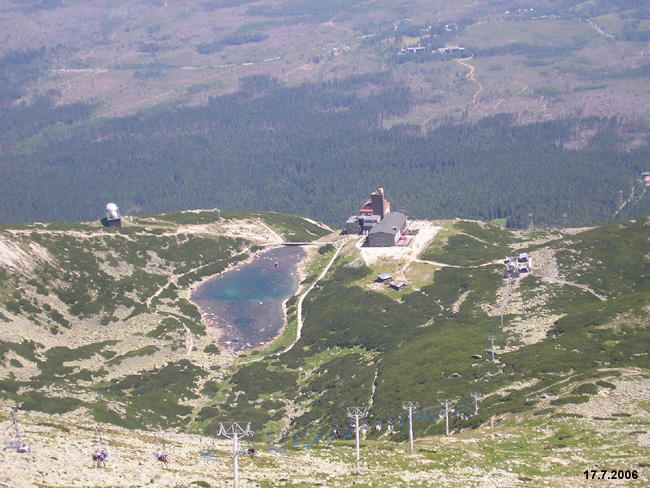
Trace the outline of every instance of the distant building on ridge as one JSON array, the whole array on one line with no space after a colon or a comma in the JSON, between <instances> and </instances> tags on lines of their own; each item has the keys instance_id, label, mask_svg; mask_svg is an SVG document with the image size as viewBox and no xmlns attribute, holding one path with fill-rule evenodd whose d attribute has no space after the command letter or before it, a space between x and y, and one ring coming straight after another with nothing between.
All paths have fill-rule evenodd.
<instances>
[{"instance_id":1,"label":"distant building on ridge","mask_svg":"<svg viewBox=\"0 0 650 488\"><path fill-rule=\"evenodd\" d=\"M348 218L345 225L345 231L349 234L368 234L367 245L371 247L379 247L396 246L404 230L406 229L407 221L406 215L398 212L391 213L391 204L385 197L384 188L379 188L377 191L372 193L370 199L366 201L359 211L359 215L353 215Z\"/></svg>"},{"instance_id":2,"label":"distant building on ridge","mask_svg":"<svg viewBox=\"0 0 650 488\"><path fill-rule=\"evenodd\" d=\"M106 205L105 209L106 215L105 219L102 219L102 225L110 227L121 227L121 217L118 206L114 203L111 202Z\"/></svg>"},{"instance_id":3,"label":"distant building on ridge","mask_svg":"<svg viewBox=\"0 0 650 488\"><path fill-rule=\"evenodd\" d=\"M641 175L645 187L650 187L650 172L643 172Z\"/></svg>"}]
</instances>

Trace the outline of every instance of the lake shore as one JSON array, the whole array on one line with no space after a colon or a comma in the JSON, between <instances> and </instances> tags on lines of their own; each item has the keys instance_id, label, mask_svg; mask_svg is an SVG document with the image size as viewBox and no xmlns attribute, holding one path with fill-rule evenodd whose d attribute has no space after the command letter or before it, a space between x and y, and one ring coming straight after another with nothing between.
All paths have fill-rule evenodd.
<instances>
[{"instance_id":1,"label":"lake shore","mask_svg":"<svg viewBox=\"0 0 650 488\"><path fill-rule=\"evenodd\" d=\"M201 321L219 346L236 355L264 348L281 336L286 329L288 319L287 304L290 299L300 292L307 254L303 249L288 248L280 246L270 246L256 251L240 262L225 269L221 272L204 278L185 289L185 297L198 308L201 314ZM274 270L281 274L269 274Z\"/></svg>"}]
</instances>

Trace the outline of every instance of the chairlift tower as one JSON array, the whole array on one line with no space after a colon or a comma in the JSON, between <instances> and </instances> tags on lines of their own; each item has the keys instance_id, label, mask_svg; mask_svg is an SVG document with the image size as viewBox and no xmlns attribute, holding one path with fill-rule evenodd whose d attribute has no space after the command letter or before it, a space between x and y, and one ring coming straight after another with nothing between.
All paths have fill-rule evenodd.
<instances>
[{"instance_id":1,"label":"chairlift tower","mask_svg":"<svg viewBox=\"0 0 650 488\"><path fill-rule=\"evenodd\" d=\"M409 437L410 451L413 452L414 450L413 421L413 411L419 408L419 402L403 402L402 407L403 409L408 410L409 426Z\"/></svg>"},{"instance_id":2,"label":"chairlift tower","mask_svg":"<svg viewBox=\"0 0 650 488\"><path fill-rule=\"evenodd\" d=\"M472 393L475 403L475 408L474 415L478 415L478 411L479 409L478 404L480 396L481 395L477 392Z\"/></svg>"},{"instance_id":3,"label":"chairlift tower","mask_svg":"<svg viewBox=\"0 0 650 488\"><path fill-rule=\"evenodd\" d=\"M366 417L368 412L367 407L347 407L347 417L355 420L355 424L356 446L356 475L360 475L360 445L359 424L359 420Z\"/></svg>"},{"instance_id":4,"label":"chairlift tower","mask_svg":"<svg viewBox=\"0 0 650 488\"><path fill-rule=\"evenodd\" d=\"M233 484L234 488L238 488L239 484L238 469L239 439L243 437L248 437L253 435L249 421L244 427L238 422L232 422L228 423L221 423L218 434L216 435L225 437L233 441L233 466L234 480Z\"/></svg>"},{"instance_id":5,"label":"chairlift tower","mask_svg":"<svg viewBox=\"0 0 650 488\"><path fill-rule=\"evenodd\" d=\"M528 215L529 219L529 226L531 230L534 228L533 213L529 213Z\"/></svg>"},{"instance_id":6,"label":"chairlift tower","mask_svg":"<svg viewBox=\"0 0 650 488\"><path fill-rule=\"evenodd\" d=\"M5 431L5 450L14 450L19 453L24 453L31 452L31 446L27 436L20 425L17 421L15 416L15 412L13 408L11 408L10 413L12 421L12 425Z\"/></svg>"},{"instance_id":7,"label":"chairlift tower","mask_svg":"<svg viewBox=\"0 0 650 488\"><path fill-rule=\"evenodd\" d=\"M450 436L449 423L449 406L450 402L447 398L441 403L445 406L445 410L446 430L446 436Z\"/></svg>"},{"instance_id":8,"label":"chairlift tower","mask_svg":"<svg viewBox=\"0 0 650 488\"><path fill-rule=\"evenodd\" d=\"M496 361L496 357L494 347L495 340L497 339L495 335L494 337L493 335L488 337L491 343L490 349L492 357L492 362L495 363Z\"/></svg>"}]
</instances>

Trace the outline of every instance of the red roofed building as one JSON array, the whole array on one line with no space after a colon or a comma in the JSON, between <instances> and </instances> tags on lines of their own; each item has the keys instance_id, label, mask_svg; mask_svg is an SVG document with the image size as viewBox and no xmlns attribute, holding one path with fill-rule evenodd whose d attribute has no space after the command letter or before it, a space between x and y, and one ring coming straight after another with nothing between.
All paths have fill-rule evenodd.
<instances>
[{"instance_id":1,"label":"red roofed building","mask_svg":"<svg viewBox=\"0 0 650 488\"><path fill-rule=\"evenodd\" d=\"M352 215L346 222L346 232L349 234L362 234L370 231L376 225L383 221L383 219L389 215L391 211L391 204L385 197L383 188L379 188L377 191L372 193L370 199L365 202L359 211L359 215Z\"/></svg>"},{"instance_id":2,"label":"red roofed building","mask_svg":"<svg viewBox=\"0 0 650 488\"><path fill-rule=\"evenodd\" d=\"M372 215L373 213L372 203L371 200L369 200L361 207L360 212L361 215Z\"/></svg>"}]
</instances>

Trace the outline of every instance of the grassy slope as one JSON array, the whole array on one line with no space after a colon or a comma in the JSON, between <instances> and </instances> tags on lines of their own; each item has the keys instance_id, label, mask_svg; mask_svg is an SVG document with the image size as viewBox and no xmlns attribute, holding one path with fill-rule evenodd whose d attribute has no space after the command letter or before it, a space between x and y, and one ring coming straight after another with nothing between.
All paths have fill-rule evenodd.
<instances>
[{"instance_id":1,"label":"grassy slope","mask_svg":"<svg viewBox=\"0 0 650 488\"><path fill-rule=\"evenodd\" d=\"M501 277L501 266L491 264L495 258L529 249L536 255L555 251L561 272L564 249L585 249L585 255L575 254L579 263L595 242L601 242L600 255L618 252L617 240L647 240L647 218L616 226L609 226L573 236L556 234L517 235L497 227L460 222L446 224L447 240L444 233L422 257L457 266L436 270L432 282L417 291L379 293L371 288L374 275L368 268L351 266L354 255L342 256L332 272L305 301L305 325L302 338L290 352L245 368L249 374L237 375L233 391L246 391L242 402L235 393L228 396L229 407L250 408L250 399L271 393L273 404L263 402L248 412L259 422L267 421L262 430L279 436L277 415L266 415L267 409L294 411L296 402L303 405L294 417L291 432L310 437L330 431L333 424L344 425L343 413L346 406L372 402L371 421L398 419L402 400L414 400L439 414L439 400L449 398L464 414L473 411L470 394L475 390L486 396L481 415L468 421L452 418L452 427L475 426L492 416L510 412L529 412L538 407L540 389L559 396L558 403L587 400L587 396L568 393L560 382L568 375L572 382L599 377L601 367L648 367L647 289L646 264L638 265L638 251L619 253L605 276L608 283L628 282L634 291L603 302L581 287L594 285L592 278L571 281L571 276L550 278L541 274L523 279L513 291L505 313L506 330L499 330L498 308L508 294ZM493 365L483 350L489 348L489 336L494 334L501 362ZM463 247L456 247L458 235L477 243L475 255ZM440 423L424 423L421 427L423 433L439 433L443 427ZM518 381L527 385L508 393L494 394ZM260 374L277 385L256 386L255 375ZM613 235L608 244L595 238L598 234ZM531 340L529 328L536 328L542 332ZM553 263L541 263L538 272L551 268ZM478 360L470 358L476 353L483 357Z\"/></svg>"},{"instance_id":2,"label":"grassy slope","mask_svg":"<svg viewBox=\"0 0 650 488\"><path fill-rule=\"evenodd\" d=\"M312 240L329 232L299 217L267 213L224 214L220 223L216 221L216 212L180 212L153 217L125 218L123 228L102 228L96 224L51 224L4 228L0 237L8 251L0 271L0 321L4 322L0 345L2 395L28 408L58 414L83 406L90 410L95 419L127 426L180 425L188 422L200 385L212 381L221 359L202 323L198 309L186 299L188 286L239 262L262 245L228 233L239 224L253 226L255 239L268 231L263 222L287 239ZM188 330L193 340L192 363L186 360ZM19 265L10 265L11 256L22 259ZM58 394L50 394L52 387L57 387Z\"/></svg>"},{"instance_id":3,"label":"grassy slope","mask_svg":"<svg viewBox=\"0 0 650 488\"><path fill-rule=\"evenodd\" d=\"M260 440L298 437L303 444L328 435L335 424L345 432L345 407L372 402L369 425L392 418L398 425L402 401L419 401L426 411L416 421L417 436L442 434L439 401L448 397L454 406L451 429L471 429L495 416L503 417L517 442L503 442L502 449L523 477L570 476L569 470L539 468L533 453L559 443L570 449L572 441L582 445L591 463L602 462L603 427L626 419L599 421L593 410L578 410L607 394L619 375L635 371L645 390L648 371L648 264L643 245L648 239L648 216L579 233L514 233L499 227L463 221L449 222L421 258L453 266L436 267L432 279L418 290L382 293L373 289L374 272L360 264L356 249L345 252L304 302L305 323L301 340L289 352L244 365L222 363L223 370L210 369L216 357L190 308L169 288L145 310L126 302L114 309L103 302L100 294L75 302L54 298L77 289L62 286L51 268L29 277L3 272L3 315L8 323L28 323L39 332L0 343L5 370L2 382L4 399L25 403L24 407L54 413L86 406L97 420L127 426L188 427L211 434L234 411L252 422ZM207 225L206 215L187 213L162 216L133 227L104 233L97 241L119 240L120 246L94 245L102 257L107 247L120 250L113 260L147 268L139 242L154 249L174 271L185 272L203 264L196 252L197 239L208 249L215 237L173 232L177 223ZM28 228L23 230L58 259L74 262L75 268L58 270L73 283L82 275L89 289L121 291L125 277L106 277L92 260L87 238L72 239L59 231L41 232ZM533 276L520 280L509 295L495 259L529 249L537 263ZM197 352L190 362L184 358L182 324L194 327ZM276 213L268 224L298 235L299 223L292 217L280 223ZM452 445L430 455L437 466L442 452L451 457L446 469L459 468L464 461L454 462ZM153 291L135 279L129 295L145 301ZM470 394L477 390L483 397L478 416L466 420L459 416L474 411ZM495 336L499 361L493 364L485 352L490 334ZM226 236L216 240L242 252L248 244ZM496 461L479 447L480 469L489 469ZM327 245L318 259L322 266L334 252ZM500 330L498 309L504 304L506 329ZM113 328L121 333L131 328L132 339L111 336ZM631 445L624 459L638 461L638 452ZM524 415L526 424L509 423L512 414ZM577 421L554 419L555 414L572 414ZM311 284L319 266L309 270L305 282ZM44 386L55 385L59 394L51 398ZM68 325L51 317L55 307ZM589 422L588 432L578 435L582 422ZM96 235L98 231L82 227L75 231ZM377 432L369 428L365 437L376 440ZM404 428L391 438L404 440ZM80 342L84 333L98 340ZM531 336L529 328L541 329L541 334ZM542 433L539 429L545 421L551 426ZM112 366L119 361L123 367L117 373ZM107 326L98 325L107 316Z\"/></svg>"}]
</instances>

